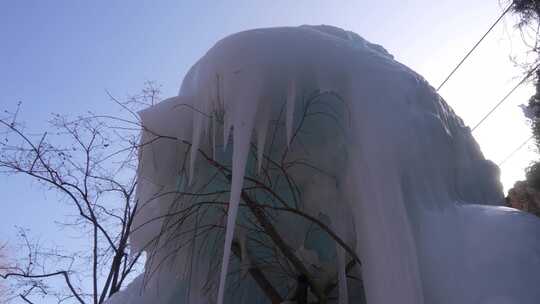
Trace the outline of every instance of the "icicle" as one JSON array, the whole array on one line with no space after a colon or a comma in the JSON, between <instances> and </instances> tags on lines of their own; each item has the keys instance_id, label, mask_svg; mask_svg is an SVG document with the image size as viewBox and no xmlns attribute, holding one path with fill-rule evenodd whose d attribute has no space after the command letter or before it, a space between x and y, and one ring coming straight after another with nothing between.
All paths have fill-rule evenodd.
<instances>
[{"instance_id":1,"label":"icicle","mask_svg":"<svg viewBox=\"0 0 540 304\"><path fill-rule=\"evenodd\" d=\"M339 304L348 304L348 292L346 272L346 267L345 254L344 250L340 245L336 243L337 264L338 272L338 284L339 300Z\"/></svg>"},{"instance_id":2,"label":"icicle","mask_svg":"<svg viewBox=\"0 0 540 304\"><path fill-rule=\"evenodd\" d=\"M212 116L212 155L213 159L216 159L216 141L217 125L217 121L215 115L217 114L213 113Z\"/></svg>"},{"instance_id":3,"label":"icicle","mask_svg":"<svg viewBox=\"0 0 540 304\"><path fill-rule=\"evenodd\" d=\"M230 91L233 92L235 91L231 88L234 84L230 82L230 77L226 78L227 79L220 78L221 81L223 81L223 85L220 83L220 95L223 105L223 151L227 150L230 134L232 128L234 123L233 110L231 103L231 99L235 97L231 96L227 96L226 93Z\"/></svg>"},{"instance_id":4,"label":"icicle","mask_svg":"<svg viewBox=\"0 0 540 304\"><path fill-rule=\"evenodd\" d=\"M202 136L207 134L208 132L210 122L208 118L211 112L211 108L212 106L209 94L204 94L200 103L196 105L191 101L191 105L194 109L193 123L192 144L190 154L189 182L190 185L193 182L195 165L199 150Z\"/></svg>"},{"instance_id":5,"label":"icicle","mask_svg":"<svg viewBox=\"0 0 540 304\"><path fill-rule=\"evenodd\" d=\"M347 225L347 220L348 216L347 212L348 208L346 201L341 198L342 204L331 207L327 205L320 210L326 209L331 218L331 227L339 236L346 240L345 236L350 229ZM338 277L338 295L339 299L338 304L348 304L348 292L346 268L346 258L345 249L339 244L335 242Z\"/></svg>"},{"instance_id":6,"label":"icicle","mask_svg":"<svg viewBox=\"0 0 540 304\"><path fill-rule=\"evenodd\" d=\"M198 255L195 254L197 241L198 226L199 222L198 220L199 214L198 209L195 214L195 228L193 232L191 247L191 251L189 257L190 267L189 271L189 275L187 291L187 300L188 304L198 304L193 302L193 298L198 296L199 286L196 286L196 288L193 288L192 283L197 283L197 281L194 281L193 275L198 273L198 258L197 260ZM193 284L196 285L198 284Z\"/></svg>"},{"instance_id":7,"label":"icicle","mask_svg":"<svg viewBox=\"0 0 540 304\"><path fill-rule=\"evenodd\" d=\"M195 114L193 125L193 130L191 142L190 159L189 173L188 180L188 184L191 184L193 181L195 164L198 155L198 151L202 134L202 119L200 114Z\"/></svg>"},{"instance_id":8,"label":"icicle","mask_svg":"<svg viewBox=\"0 0 540 304\"><path fill-rule=\"evenodd\" d=\"M293 125L294 111L296 96L296 85L294 80L291 80L289 84L287 95L286 106L286 129L287 141L287 145L289 145L292 138L292 131Z\"/></svg>"},{"instance_id":9,"label":"icicle","mask_svg":"<svg viewBox=\"0 0 540 304\"><path fill-rule=\"evenodd\" d=\"M250 138L243 134L245 130L238 130L241 128L236 128L234 132L235 134L233 152L233 168L230 199L229 203L225 237L224 251L222 263L218 296L218 304L222 304L223 302L224 293L226 278L228 270L228 262L230 258L232 241L235 227L235 223L241 194L242 186L247 158L247 154L249 147L249 139Z\"/></svg>"},{"instance_id":10,"label":"icicle","mask_svg":"<svg viewBox=\"0 0 540 304\"><path fill-rule=\"evenodd\" d=\"M264 151L266 138L267 130L268 127L266 122L265 127L261 127L260 132L257 133L257 158L258 162L257 167L257 172L260 173L264 156Z\"/></svg>"},{"instance_id":11,"label":"icicle","mask_svg":"<svg viewBox=\"0 0 540 304\"><path fill-rule=\"evenodd\" d=\"M224 114L224 123L223 130L224 134L223 143L223 150L225 151L227 148L230 135L231 127L232 129L230 118L226 111Z\"/></svg>"},{"instance_id":12,"label":"icicle","mask_svg":"<svg viewBox=\"0 0 540 304\"><path fill-rule=\"evenodd\" d=\"M206 129L203 120L204 119L203 114L199 113L195 110L193 121L193 132L191 138L191 147L189 163L190 164L189 169L189 184L193 183L193 173L195 169L195 163L197 159L199 148L201 144L201 138L205 132ZM202 104L201 112L206 110L206 105Z\"/></svg>"},{"instance_id":13,"label":"icicle","mask_svg":"<svg viewBox=\"0 0 540 304\"><path fill-rule=\"evenodd\" d=\"M257 158L258 162L257 167L257 172L260 173L264 156L264 151L267 133L268 131L268 126L270 119L271 110L270 103L261 101L259 111L257 117L256 127L257 145Z\"/></svg>"},{"instance_id":14,"label":"icicle","mask_svg":"<svg viewBox=\"0 0 540 304\"><path fill-rule=\"evenodd\" d=\"M249 103L242 99L236 101L237 105L241 105L241 108L238 107L234 108L234 129L233 134L234 138L233 145L233 162L230 198L227 217L227 221L225 235L224 252L222 262L217 304L222 304L224 299L225 286L228 269L228 263L231 253L231 247L233 239L237 214L242 190L244 175L250 147L251 139L257 106L256 102Z\"/></svg>"}]
</instances>

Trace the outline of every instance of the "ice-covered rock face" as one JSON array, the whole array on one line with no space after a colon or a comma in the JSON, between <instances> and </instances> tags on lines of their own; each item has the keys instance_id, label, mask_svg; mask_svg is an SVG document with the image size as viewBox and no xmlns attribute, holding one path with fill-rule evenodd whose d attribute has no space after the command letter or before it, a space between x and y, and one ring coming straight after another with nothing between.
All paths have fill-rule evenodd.
<instances>
[{"instance_id":1,"label":"ice-covered rock face","mask_svg":"<svg viewBox=\"0 0 540 304\"><path fill-rule=\"evenodd\" d=\"M311 215L322 218L356 253L362 261L361 271L368 303L487 303L492 300L510 299L508 303L537 303L540 292L530 282L538 282L540 268L538 253L540 243L529 236L513 237L517 230L540 232L538 221L520 213L500 207L471 205L501 205L503 198L496 165L484 159L469 130L423 78L398 62L382 47L368 42L356 34L328 26L303 26L251 30L230 36L220 41L193 66L184 80L179 95L142 112L144 146L141 152L138 195L145 204L136 220L140 224L169 213L175 202L160 193L177 189L200 189L215 171L207 164L213 160L225 162L230 170L227 192L228 214L220 223L225 226L223 256L228 262L232 241L249 232L234 227L245 219L239 209L243 187L247 187L246 177L256 179L267 173L272 161L285 165L296 190L288 193L286 186L276 186L276 190ZM161 289L162 299L199 303L223 301L228 263L223 263L218 272L203 254L194 259L194 246L175 250L176 261L190 260L190 267L168 268L160 274L168 282L181 282L168 289ZM317 238L311 246L305 239L305 226L293 218L278 216L278 229L300 257L330 261L324 256L333 244ZM153 256L168 256L165 249L189 237L154 243L149 242L169 224L162 220L145 224L133 234L132 242L135 249L153 252ZM320 262L330 269L320 277L342 274L347 254L338 246L334 247L338 263ZM355 287L350 283L347 297L346 279L340 275L340 295L355 302ZM210 271L215 274L210 293L201 294L204 279L201 274ZM217 217L211 214L201 219L187 221L186 227L197 227ZM131 304L155 299L148 295L129 299ZM504 251L506 238L511 238L515 251ZM516 262L529 256L534 257L522 265ZM230 295L228 301L239 301ZM216 181L208 187L218 187Z\"/></svg>"}]
</instances>

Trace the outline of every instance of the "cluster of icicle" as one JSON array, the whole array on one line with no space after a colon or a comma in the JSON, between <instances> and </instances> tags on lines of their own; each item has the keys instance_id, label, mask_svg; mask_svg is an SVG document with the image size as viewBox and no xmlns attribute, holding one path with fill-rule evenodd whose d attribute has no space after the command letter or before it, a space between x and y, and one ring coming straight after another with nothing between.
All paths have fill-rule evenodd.
<instances>
[{"instance_id":1,"label":"cluster of icicle","mask_svg":"<svg viewBox=\"0 0 540 304\"><path fill-rule=\"evenodd\" d=\"M531 304L540 302L540 220L510 208L502 207L503 197L496 166L484 159L469 130L424 79L395 60L380 46L368 42L356 34L328 26L303 26L251 30L230 36L218 42L190 70L181 87L180 94L142 112L141 117L146 129L142 141L151 139L154 133L180 139L176 143L156 141L144 147L141 153L138 196L143 199L178 187L178 166L189 162L185 184L189 187L201 175L210 174L199 168L201 148L214 153L232 141L230 193L223 248L223 261L229 261L250 147L256 144L258 168L263 165L263 153L268 153L270 124L284 114L284 131L277 135L281 150L288 149L301 116L303 101L312 92L334 92L344 104L341 114L342 136L333 137L326 133L326 126L314 124L307 152L332 179L333 186L308 170L295 172L302 194L303 203L315 214L324 214L337 233L355 249L362 262L361 274L368 304L475 303L508 303ZM179 259L192 257L190 271L170 268L156 274L152 283L143 283L145 275L136 279L128 288L111 299L110 303L224 303L229 262L222 262L217 293L194 294L203 284L203 273L209 269L204 259L196 259L189 253L179 253ZM132 242L135 251L151 251L144 245L162 230L163 221L154 221L133 233ZM345 270L345 252L337 245L339 288L339 303L348 303L350 298ZM167 213L170 203L156 199L142 209L137 219L139 224ZM184 139L192 144L188 150L179 142ZM189 279L187 291L177 291ZM280 227L292 231L295 227Z\"/></svg>"}]
</instances>

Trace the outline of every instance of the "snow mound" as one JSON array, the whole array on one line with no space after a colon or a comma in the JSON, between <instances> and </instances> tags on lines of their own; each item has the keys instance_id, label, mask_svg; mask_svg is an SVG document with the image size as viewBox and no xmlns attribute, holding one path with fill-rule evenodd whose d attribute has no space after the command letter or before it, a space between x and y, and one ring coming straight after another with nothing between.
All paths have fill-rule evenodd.
<instances>
[{"instance_id":1,"label":"snow mound","mask_svg":"<svg viewBox=\"0 0 540 304\"><path fill-rule=\"evenodd\" d=\"M308 213L324 220L362 260L361 274L368 304L470 303L538 303L540 299L540 238L540 220L529 215L502 206L503 196L496 165L484 158L469 129L422 77L398 62L381 46L370 43L354 33L330 26L302 26L250 30L232 35L218 42L189 71L182 84L179 95L143 111L141 115L144 127L140 159L138 196L141 205L131 241L136 251L147 251L146 273L107 303L266 303L267 299L251 280L235 280L249 270L250 260L243 257L260 255L243 251L240 261L233 259L232 246L254 241L241 203L246 201L246 189L268 172L274 161L287 165L296 190L289 192L282 182L275 189ZM306 225L291 216L276 215L278 230L303 262L321 265L318 284L324 285L334 276L339 277L339 303L362 303L361 289L344 275L347 256L342 247L321 237L310 242L306 238ZM280 292L287 292L287 279L272 275L276 269L270 265L264 270ZM229 212L203 212L200 205L224 203ZM215 235L201 237L202 231L212 225L222 227ZM215 178L223 169L216 164L227 164L225 178ZM231 263L214 263L216 255ZM226 187L226 194L215 194L219 187ZM203 198L189 193L213 193ZM238 292L228 292L236 283ZM188 210L190 216L177 216Z\"/></svg>"}]
</instances>

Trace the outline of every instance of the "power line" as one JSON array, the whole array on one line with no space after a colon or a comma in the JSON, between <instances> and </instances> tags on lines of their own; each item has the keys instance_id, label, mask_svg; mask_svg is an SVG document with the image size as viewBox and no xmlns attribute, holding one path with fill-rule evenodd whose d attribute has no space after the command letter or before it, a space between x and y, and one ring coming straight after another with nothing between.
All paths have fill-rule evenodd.
<instances>
[{"instance_id":1,"label":"power line","mask_svg":"<svg viewBox=\"0 0 540 304\"><path fill-rule=\"evenodd\" d=\"M472 131L473 131L481 125L498 107L507 100L510 95L520 86L528 79L532 76L534 72L538 69L540 65L537 65L526 74L521 80L521 81L516 84L500 101L485 114L482 118L472 129Z\"/></svg>"},{"instance_id":2,"label":"power line","mask_svg":"<svg viewBox=\"0 0 540 304\"><path fill-rule=\"evenodd\" d=\"M514 150L505 158L500 162L499 161L498 166L500 166L502 165L516 153L524 147L533 137L533 135L532 135L520 145Z\"/></svg>"},{"instance_id":3,"label":"power line","mask_svg":"<svg viewBox=\"0 0 540 304\"><path fill-rule=\"evenodd\" d=\"M462 65L475 50L485 38L502 19L510 10L512 7L513 1L501 14L490 27L459 62L443 81L437 88L436 91L439 91ZM499 106L507 100L509 96L529 78L540 66L539 64L532 69L498 102L495 106L491 108L489 112L483 116L481 120L472 128L472 132L483 123ZM503 164L526 145L534 136L532 135L522 143L498 164L500 166Z\"/></svg>"},{"instance_id":4,"label":"power line","mask_svg":"<svg viewBox=\"0 0 540 304\"><path fill-rule=\"evenodd\" d=\"M435 91L439 91L446 83L472 53L484 39L500 21L507 14L511 8L513 4L513 1L503 12L491 26L476 43L462 59L439 86Z\"/></svg>"}]
</instances>

